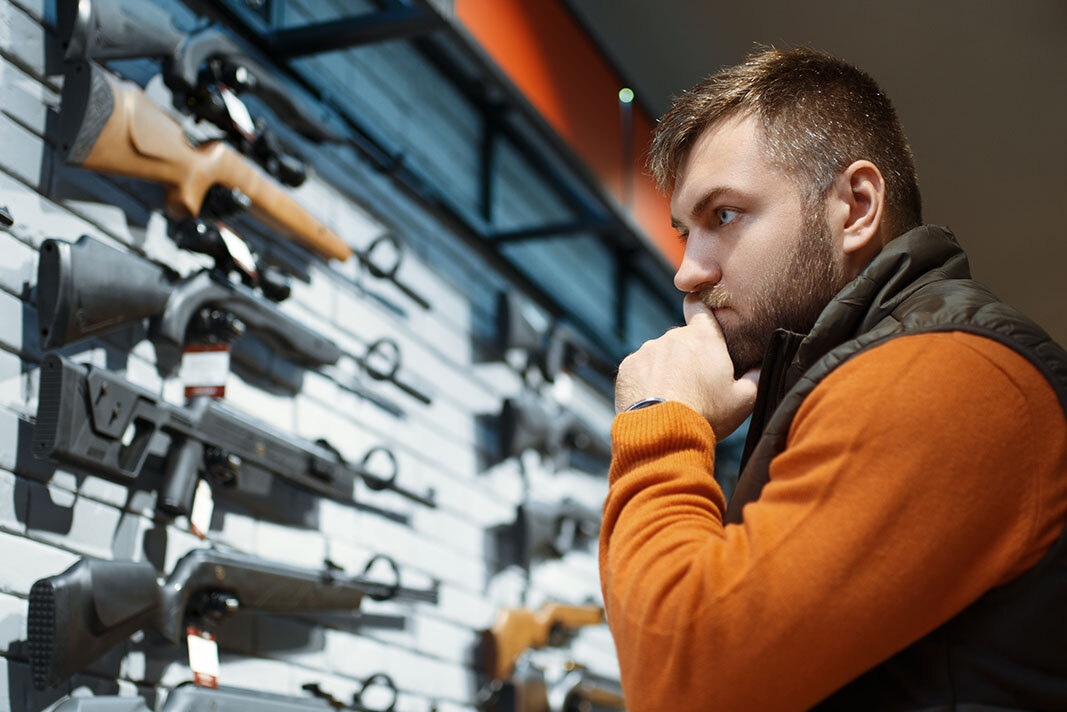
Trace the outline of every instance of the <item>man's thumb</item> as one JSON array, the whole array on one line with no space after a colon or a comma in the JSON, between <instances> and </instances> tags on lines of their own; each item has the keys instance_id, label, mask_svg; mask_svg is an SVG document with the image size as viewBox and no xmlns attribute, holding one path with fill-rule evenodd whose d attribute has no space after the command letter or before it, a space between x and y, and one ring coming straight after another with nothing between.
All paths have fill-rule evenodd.
<instances>
[{"instance_id":1,"label":"man's thumb","mask_svg":"<svg viewBox=\"0 0 1067 712\"><path fill-rule=\"evenodd\" d=\"M757 367L748 371L737 380L737 385L741 388L743 393L754 402L758 386L760 375L760 371Z\"/></svg>"}]
</instances>

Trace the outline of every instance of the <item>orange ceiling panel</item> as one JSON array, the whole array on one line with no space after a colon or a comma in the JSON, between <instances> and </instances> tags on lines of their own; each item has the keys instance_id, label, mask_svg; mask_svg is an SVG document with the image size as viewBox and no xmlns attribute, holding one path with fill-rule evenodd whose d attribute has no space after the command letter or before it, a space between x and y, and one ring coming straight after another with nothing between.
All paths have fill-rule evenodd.
<instances>
[{"instance_id":1,"label":"orange ceiling panel","mask_svg":"<svg viewBox=\"0 0 1067 712\"><path fill-rule=\"evenodd\" d=\"M550 124L618 200L623 203L625 171L618 93L624 84L570 12L557 0L454 0L456 16ZM631 207L634 220L672 265L680 264L683 248L670 224L668 201L644 170L644 159L653 126L651 118L634 102L633 109L633 203Z\"/></svg>"}]
</instances>

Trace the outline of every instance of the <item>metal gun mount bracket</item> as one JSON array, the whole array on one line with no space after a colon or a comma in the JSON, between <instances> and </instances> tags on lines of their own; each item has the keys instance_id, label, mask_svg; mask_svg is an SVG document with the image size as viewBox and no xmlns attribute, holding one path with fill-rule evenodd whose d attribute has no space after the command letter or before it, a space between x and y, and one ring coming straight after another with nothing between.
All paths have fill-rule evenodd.
<instances>
[{"instance_id":1,"label":"metal gun mount bracket","mask_svg":"<svg viewBox=\"0 0 1067 712\"><path fill-rule=\"evenodd\" d=\"M387 337L382 337L368 344L365 354L361 357L356 357L355 360L371 379L379 381L389 381L409 395L427 405L432 404L432 398L416 387L400 379L399 374L401 367L401 353L399 345L394 339Z\"/></svg>"},{"instance_id":2,"label":"metal gun mount bracket","mask_svg":"<svg viewBox=\"0 0 1067 712\"><path fill-rule=\"evenodd\" d=\"M430 302L421 294L399 279L398 272L404 256L403 244L396 235L389 233L384 233L377 237L363 250L354 253L361 263L373 277L390 281L403 293L422 308L428 310L432 309ZM392 261L387 263L373 257L376 253L380 254L384 253L393 255Z\"/></svg>"}]
</instances>

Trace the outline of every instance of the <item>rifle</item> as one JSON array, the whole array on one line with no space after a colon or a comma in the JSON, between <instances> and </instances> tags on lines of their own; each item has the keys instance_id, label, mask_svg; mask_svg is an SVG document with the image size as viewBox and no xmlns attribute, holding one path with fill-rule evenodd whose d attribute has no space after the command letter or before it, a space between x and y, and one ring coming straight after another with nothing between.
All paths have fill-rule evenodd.
<instances>
[{"instance_id":1,"label":"rifle","mask_svg":"<svg viewBox=\"0 0 1067 712\"><path fill-rule=\"evenodd\" d=\"M535 365L545 380L552 383L560 373L579 371L586 367L590 367L609 381L613 381L617 365L571 325L559 320L540 328L535 325L523 302L512 292L502 292L499 297L497 314L498 346L503 353L512 348L526 351L526 370Z\"/></svg>"},{"instance_id":2,"label":"rifle","mask_svg":"<svg viewBox=\"0 0 1067 712\"><path fill-rule=\"evenodd\" d=\"M481 690L477 706L483 712L606 712L625 709L620 686L616 681L591 673L573 662L567 662L563 676L553 681L546 680L545 671L522 659L510 679L493 681Z\"/></svg>"},{"instance_id":3,"label":"rifle","mask_svg":"<svg viewBox=\"0 0 1067 712\"><path fill-rule=\"evenodd\" d=\"M604 623L603 607L592 605L568 605L546 601L537 612L526 608L504 608L499 611L491 629L481 631L480 651L482 668L490 680L503 680L511 674L520 655L530 648L539 648L549 645L555 647L566 645L579 628Z\"/></svg>"},{"instance_id":4,"label":"rifle","mask_svg":"<svg viewBox=\"0 0 1067 712\"><path fill-rule=\"evenodd\" d=\"M392 712L396 706L398 691L392 679L383 673L378 673L366 679L361 691L356 693L352 702L347 704L322 691L318 684L308 683L302 687L312 695L308 697L287 696L223 686L211 689L188 683L181 684L169 693L161 712L202 712L207 709L216 712L330 712L334 710L353 710L357 712ZM55 708L55 712L152 712L146 701L139 697L109 696L70 697ZM392 701L385 707L370 707L361 702L362 695L371 683L384 685L393 692Z\"/></svg>"},{"instance_id":5,"label":"rifle","mask_svg":"<svg viewBox=\"0 0 1067 712\"><path fill-rule=\"evenodd\" d=\"M611 456L611 443L609 437L595 428L571 410L560 407L553 413L545 401L525 392L518 397L506 399L498 418L500 455L502 459L519 455L526 450L535 450L558 470L573 465L593 473L606 472Z\"/></svg>"},{"instance_id":6,"label":"rifle","mask_svg":"<svg viewBox=\"0 0 1067 712\"><path fill-rule=\"evenodd\" d=\"M306 177L306 167L301 159L282 150L277 139L265 126L263 120L253 120L239 94L246 92L257 95L279 116L308 138L318 141L334 137L333 132L313 114L291 99L292 93L251 57L247 48L216 26L203 28L188 35L175 28L167 10L139 0L72 0L58 4L58 27L65 40L67 61L151 58L161 60L164 81L174 94L174 107L216 125L239 150L257 161L270 173L287 185L299 186Z\"/></svg>"},{"instance_id":7,"label":"rifle","mask_svg":"<svg viewBox=\"0 0 1067 712\"><path fill-rule=\"evenodd\" d=\"M66 162L94 170L161 182L166 188L166 209L174 218L199 217L212 186L222 189L212 194L226 210L215 206L210 212L226 212L246 205L257 219L324 258L347 259L353 251L339 236L309 214L285 190L253 164L220 141L208 141L194 147L187 140L180 125L153 103L136 84L113 77L94 63L82 62L70 66L65 75L60 116L60 152Z\"/></svg>"},{"instance_id":8,"label":"rifle","mask_svg":"<svg viewBox=\"0 0 1067 712\"><path fill-rule=\"evenodd\" d=\"M408 600L438 603L438 582L429 589L413 589L401 586L398 565L380 554L369 561L367 569L377 559L386 558L397 578L393 584L380 583L361 576L344 576L328 566L321 570L305 569L234 552L197 548L181 558L165 581L157 578L157 572L150 562L104 560L85 556L62 573L35 581L30 591L27 628L31 670L35 687L42 690L58 685L143 628L151 628L176 645L188 625L207 627L240 610L283 613L358 609L364 596L377 600Z\"/></svg>"},{"instance_id":9,"label":"rifle","mask_svg":"<svg viewBox=\"0 0 1067 712\"><path fill-rule=\"evenodd\" d=\"M293 100L296 92L279 81L246 44L217 25L209 25L187 34L175 28L167 10L142 0L68 0L57 5L59 33L67 40L66 61L153 58L161 61L163 81L172 92L174 106L221 128L232 145L258 162L269 173L286 185L299 186L308 172L303 160L283 150L278 140L260 118L250 124L247 109L238 95L244 92L256 95L281 119L310 141L336 143L344 140L304 102ZM398 237L387 232L354 254L374 278L389 280L423 309L432 308L426 298L397 278L404 250ZM373 256L382 253L393 253L392 260Z\"/></svg>"},{"instance_id":10,"label":"rifle","mask_svg":"<svg viewBox=\"0 0 1067 712\"><path fill-rule=\"evenodd\" d=\"M207 322L199 330L223 339L247 328L256 332L284 357L308 367L336 363L342 353L338 345L285 314L270 301L243 284L230 282L220 270L204 269L182 279L167 268L113 248L85 234L74 243L49 238L42 243L38 268L38 318L42 348L53 349L148 318L152 320L150 330L163 372L173 372L181 360L181 349L194 333L192 326Z\"/></svg>"},{"instance_id":11,"label":"rifle","mask_svg":"<svg viewBox=\"0 0 1067 712\"><path fill-rule=\"evenodd\" d=\"M45 355L41 368L38 414L31 447L35 456L77 466L120 481L136 480L142 470L154 435L161 432L171 438L156 507L168 514L189 514L198 479L202 472L217 493L252 507L260 506L270 498L273 477L281 477L312 491L402 523L408 523L408 516L353 500L354 478L364 472L347 464L331 449L281 434L211 397L195 397L184 407L176 406L102 368L80 365L54 353Z\"/></svg>"},{"instance_id":12,"label":"rifle","mask_svg":"<svg viewBox=\"0 0 1067 712\"><path fill-rule=\"evenodd\" d=\"M218 712L330 712L335 709L326 700L285 696L221 686L215 690L190 684L183 684L169 693L161 712L197 712L201 710L212 710ZM95 696L91 697L70 697L55 708L55 712L154 712L144 698L123 696Z\"/></svg>"},{"instance_id":13,"label":"rifle","mask_svg":"<svg viewBox=\"0 0 1067 712\"><path fill-rule=\"evenodd\" d=\"M588 546L598 535L601 518L600 512L585 506L568 497L559 502L547 502L528 500L517 507L514 521L489 528L487 535L489 547L495 561L495 570L499 571L510 565L518 565L527 570L534 561L560 558L570 551Z\"/></svg>"}]
</instances>

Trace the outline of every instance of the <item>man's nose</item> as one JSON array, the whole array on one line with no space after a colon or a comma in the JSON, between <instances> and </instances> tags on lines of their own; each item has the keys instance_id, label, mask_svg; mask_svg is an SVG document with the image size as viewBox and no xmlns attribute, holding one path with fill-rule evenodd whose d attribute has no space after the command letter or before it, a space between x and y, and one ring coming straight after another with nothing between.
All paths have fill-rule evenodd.
<instances>
[{"instance_id":1,"label":"man's nose","mask_svg":"<svg viewBox=\"0 0 1067 712\"><path fill-rule=\"evenodd\" d=\"M674 284L678 290L687 293L695 291L699 288L716 284L722 279L721 270L717 262L709 254L697 255L688 243L683 258L674 278Z\"/></svg>"}]
</instances>

